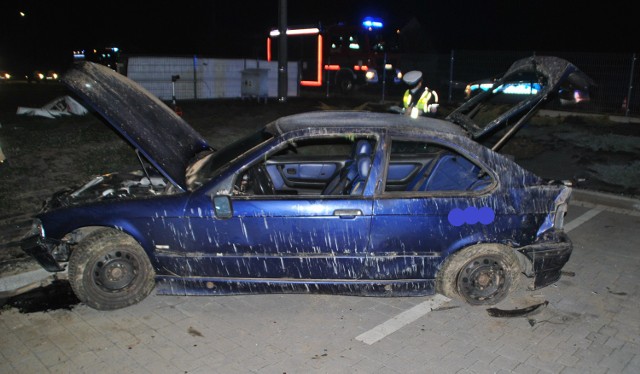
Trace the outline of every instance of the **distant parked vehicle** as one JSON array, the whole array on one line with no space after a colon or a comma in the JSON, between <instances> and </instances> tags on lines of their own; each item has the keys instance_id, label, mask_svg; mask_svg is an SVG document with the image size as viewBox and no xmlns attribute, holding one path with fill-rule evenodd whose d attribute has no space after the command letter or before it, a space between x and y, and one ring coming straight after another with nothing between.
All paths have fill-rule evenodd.
<instances>
[{"instance_id":1,"label":"distant parked vehicle","mask_svg":"<svg viewBox=\"0 0 640 374\"><path fill-rule=\"evenodd\" d=\"M533 76L528 79L518 76L514 76L506 81L503 80L498 83L499 77L489 78L475 81L468 84L465 88L465 98L469 99L481 92L486 92L490 91L494 96L491 102L519 102L529 97L534 96L541 92L544 86L544 82L537 81L538 77ZM560 102L563 104L577 103L590 100L589 93L587 90L568 87L561 87L558 91Z\"/></svg>"},{"instance_id":2,"label":"distant parked vehicle","mask_svg":"<svg viewBox=\"0 0 640 374\"><path fill-rule=\"evenodd\" d=\"M40 71L34 71L34 73L29 77L29 81L37 83L46 82L58 81L59 77L59 75L56 71L52 70L50 70L46 72Z\"/></svg>"},{"instance_id":3,"label":"distant parked vehicle","mask_svg":"<svg viewBox=\"0 0 640 374\"><path fill-rule=\"evenodd\" d=\"M542 86L541 84L537 82L522 81L508 82L495 87L496 79L486 79L484 80L475 81L468 84L465 89L465 95L467 99L479 92L479 90L484 91L492 90L496 92L501 92L508 95L535 95L541 90Z\"/></svg>"},{"instance_id":4,"label":"distant parked vehicle","mask_svg":"<svg viewBox=\"0 0 640 374\"><path fill-rule=\"evenodd\" d=\"M12 75L7 71L2 70L1 72L0 70L0 83L8 81L12 78Z\"/></svg>"}]
</instances>

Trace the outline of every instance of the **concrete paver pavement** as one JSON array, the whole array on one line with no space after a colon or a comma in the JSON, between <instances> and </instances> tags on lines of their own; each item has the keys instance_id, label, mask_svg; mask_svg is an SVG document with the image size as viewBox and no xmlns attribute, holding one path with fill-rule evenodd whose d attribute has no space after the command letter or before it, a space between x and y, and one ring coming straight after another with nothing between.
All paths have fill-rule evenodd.
<instances>
[{"instance_id":1,"label":"concrete paver pavement","mask_svg":"<svg viewBox=\"0 0 640 374\"><path fill-rule=\"evenodd\" d=\"M522 290L497 307L510 308L549 301L548 306L530 317L496 318L488 316L485 307L474 307L452 300L422 314L370 344L357 339L361 335L419 305L431 298L369 298L321 295L260 295L205 297L150 296L139 304L120 310L105 312L78 305L72 309L24 314L14 309L3 310L0 315L0 373L223 373L624 373L640 373L640 300L637 286L640 282L640 214L619 207L614 209L579 201L573 203L566 220L568 224L580 217L592 216L571 229L574 251L562 279L552 286L532 292Z\"/></svg>"}]
</instances>

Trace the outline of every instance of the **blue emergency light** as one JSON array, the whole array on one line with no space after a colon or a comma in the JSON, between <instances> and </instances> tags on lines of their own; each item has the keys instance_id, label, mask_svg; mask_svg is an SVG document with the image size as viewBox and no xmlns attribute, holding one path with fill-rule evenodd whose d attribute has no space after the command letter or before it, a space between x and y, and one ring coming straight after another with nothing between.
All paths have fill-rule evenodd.
<instances>
[{"instance_id":1,"label":"blue emergency light","mask_svg":"<svg viewBox=\"0 0 640 374\"><path fill-rule=\"evenodd\" d=\"M362 23L362 25L366 28L381 28L383 27L383 23L381 19L379 19L371 17L365 17Z\"/></svg>"}]
</instances>

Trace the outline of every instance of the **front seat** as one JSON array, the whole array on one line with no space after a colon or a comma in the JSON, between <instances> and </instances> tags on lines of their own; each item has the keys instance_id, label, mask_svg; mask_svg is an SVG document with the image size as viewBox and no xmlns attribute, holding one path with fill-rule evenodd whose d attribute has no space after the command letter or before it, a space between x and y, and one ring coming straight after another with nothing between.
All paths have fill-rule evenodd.
<instances>
[{"instance_id":1,"label":"front seat","mask_svg":"<svg viewBox=\"0 0 640 374\"><path fill-rule=\"evenodd\" d=\"M371 163L372 149L371 143L366 140L359 140L356 144L352 157L343 168L326 186L322 193L324 195L338 195L362 193ZM359 191L354 191L354 181L359 181L358 186ZM362 171L366 171L364 177Z\"/></svg>"},{"instance_id":2,"label":"front seat","mask_svg":"<svg viewBox=\"0 0 640 374\"><path fill-rule=\"evenodd\" d=\"M360 155L356 160L357 167L358 173L357 177L352 181L349 193L351 195L361 195L364 191L368 177L371 166L371 157L366 155Z\"/></svg>"}]
</instances>

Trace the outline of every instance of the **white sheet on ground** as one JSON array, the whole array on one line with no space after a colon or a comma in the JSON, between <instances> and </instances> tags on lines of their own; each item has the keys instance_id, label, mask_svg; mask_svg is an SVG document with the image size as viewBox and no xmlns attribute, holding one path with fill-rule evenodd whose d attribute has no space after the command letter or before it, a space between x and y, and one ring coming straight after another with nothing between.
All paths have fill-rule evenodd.
<instances>
[{"instance_id":1,"label":"white sheet on ground","mask_svg":"<svg viewBox=\"0 0 640 374\"><path fill-rule=\"evenodd\" d=\"M48 103L40 108L18 107L17 112L18 115L40 116L48 118L55 118L67 115L84 115L88 113L87 109L70 96L62 96Z\"/></svg>"}]
</instances>

